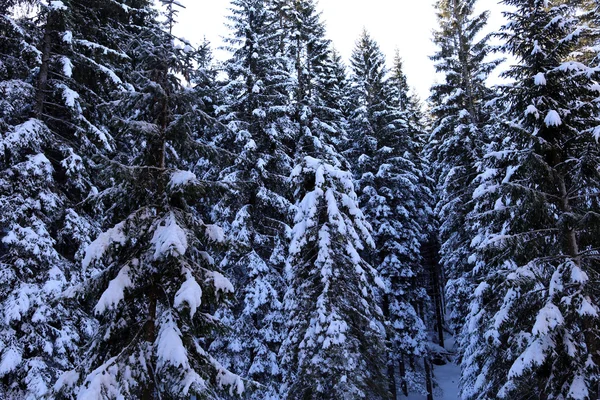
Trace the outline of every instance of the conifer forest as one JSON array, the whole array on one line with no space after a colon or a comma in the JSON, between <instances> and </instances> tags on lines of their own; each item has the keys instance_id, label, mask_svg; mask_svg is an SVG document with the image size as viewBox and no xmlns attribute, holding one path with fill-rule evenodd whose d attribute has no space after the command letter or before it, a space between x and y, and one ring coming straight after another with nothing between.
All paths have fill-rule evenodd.
<instances>
[{"instance_id":1,"label":"conifer forest","mask_svg":"<svg viewBox=\"0 0 600 400\"><path fill-rule=\"evenodd\" d=\"M175 28L186 3L181 0L0 0L0 400L599 400L600 395L600 0L499 0L505 24L489 31L489 11L480 12L478 0L436 0L437 26L431 36L436 49L429 59L440 77L422 99L409 86L403 63L411 54L384 54L374 37L364 29L348 60L335 50L316 0L231 0L224 44L178 38ZM213 55L218 45L228 54L223 61ZM501 74L500 83L489 83L492 74Z\"/></svg>"}]
</instances>

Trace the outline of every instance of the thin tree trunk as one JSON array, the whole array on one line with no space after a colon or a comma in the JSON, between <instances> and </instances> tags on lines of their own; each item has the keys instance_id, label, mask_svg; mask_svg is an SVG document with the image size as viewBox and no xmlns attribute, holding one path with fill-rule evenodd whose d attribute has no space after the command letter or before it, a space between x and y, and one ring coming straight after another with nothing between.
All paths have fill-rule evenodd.
<instances>
[{"instance_id":1,"label":"thin tree trunk","mask_svg":"<svg viewBox=\"0 0 600 400\"><path fill-rule=\"evenodd\" d=\"M392 399L397 400L397 387L395 370L396 370L395 366L396 364L393 351L392 352L393 345L388 334L387 342L389 343L390 348L387 352L387 369L389 390L392 396ZM383 311L385 319L389 319L389 305L390 303L389 294L383 295Z\"/></svg>"},{"instance_id":2,"label":"thin tree trunk","mask_svg":"<svg viewBox=\"0 0 600 400\"><path fill-rule=\"evenodd\" d=\"M426 379L427 400L434 400L433 393L433 381L431 363L428 357L427 356L424 360Z\"/></svg>"},{"instance_id":3,"label":"thin tree trunk","mask_svg":"<svg viewBox=\"0 0 600 400\"><path fill-rule=\"evenodd\" d=\"M581 262L581 258L579 252L579 248L576 231L571 227L569 227L565 237L566 241L566 251L571 257L576 265L580 266ZM573 212L570 204L564 178L561 174L558 179L560 193L561 199L561 203L563 213L569 214Z\"/></svg>"},{"instance_id":4,"label":"thin tree trunk","mask_svg":"<svg viewBox=\"0 0 600 400\"><path fill-rule=\"evenodd\" d=\"M41 53L42 53L40 69L38 76L35 109L35 114L38 119L41 119L44 111L44 107L46 100L46 95L48 88L48 81L49 67L52 45L51 27L53 24L54 12L50 11L47 18L43 36Z\"/></svg>"},{"instance_id":5,"label":"thin tree trunk","mask_svg":"<svg viewBox=\"0 0 600 400\"><path fill-rule=\"evenodd\" d=\"M389 390L391 394L391 399L396 400L398 395L397 390L396 378L395 373L395 364L392 352L388 352L388 374L389 386Z\"/></svg>"},{"instance_id":6,"label":"thin tree trunk","mask_svg":"<svg viewBox=\"0 0 600 400\"><path fill-rule=\"evenodd\" d=\"M445 344L444 339L444 320L445 318L442 287L443 289L443 277L440 263L437 255L438 253L438 247L435 238L431 238L424 246L423 256L426 267L429 271L431 278L430 287L432 297L434 301L435 313L435 327L438 338L438 344L443 348Z\"/></svg>"},{"instance_id":7,"label":"thin tree trunk","mask_svg":"<svg viewBox=\"0 0 600 400\"><path fill-rule=\"evenodd\" d=\"M406 380L406 372L405 359L403 356L399 361L400 374L401 380L401 387L402 393L406 396L408 396L408 388Z\"/></svg>"},{"instance_id":8,"label":"thin tree trunk","mask_svg":"<svg viewBox=\"0 0 600 400\"><path fill-rule=\"evenodd\" d=\"M158 152L158 154L150 154L150 164L160 169L155 178L157 185L157 192L162 196L165 192L164 180L161 175L166 167L166 144L167 128L170 120L169 111L169 88L167 79L168 73L168 69L165 65L164 69L159 76L158 82L163 88L166 95L160 101L162 102L158 120L160 128L158 142L155 149L149 150ZM158 277L153 274L148 291L148 316L145 328L145 340L149 346L153 346L156 340L156 313L159 294ZM154 400L158 392L156 386L156 377L154 374L154 365L148 359L150 368L148 381L142 391L141 400Z\"/></svg>"},{"instance_id":9,"label":"thin tree trunk","mask_svg":"<svg viewBox=\"0 0 600 400\"><path fill-rule=\"evenodd\" d=\"M150 347L155 344L156 338L156 315L157 305L158 289L154 283L148 290L148 316L145 327L144 338ZM150 367L150 376L143 389L141 396L141 400L155 400L156 384L154 373L151 365Z\"/></svg>"}]
</instances>

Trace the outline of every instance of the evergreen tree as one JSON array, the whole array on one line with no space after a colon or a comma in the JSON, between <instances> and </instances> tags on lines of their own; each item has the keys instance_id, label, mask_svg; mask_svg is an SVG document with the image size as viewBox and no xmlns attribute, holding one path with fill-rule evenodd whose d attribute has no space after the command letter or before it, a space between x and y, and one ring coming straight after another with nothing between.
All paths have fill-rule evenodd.
<instances>
[{"instance_id":1,"label":"evergreen tree","mask_svg":"<svg viewBox=\"0 0 600 400\"><path fill-rule=\"evenodd\" d=\"M98 7L86 7L78 1L54 1L49 2L12 2L2 4L2 93L2 170L0 199L3 273L1 305L4 314L0 344L2 359L1 375L5 383L0 390L8 398L40 398L48 396L58 375L78 363L78 349L85 335L91 332L91 322L75 305L58 300L62 291L82 280L82 274L76 265L83 257L84 249L96 231L95 224L80 205L93 189L89 171L92 156L111 148L111 139L102 127L102 119L97 110L98 105L110 100L109 94L121 86L111 67L121 59L118 51L108 54L107 37L96 32L109 26L109 14L98 15ZM32 21L26 18L14 19L10 6L32 5Z\"/></svg>"},{"instance_id":2,"label":"evergreen tree","mask_svg":"<svg viewBox=\"0 0 600 400\"><path fill-rule=\"evenodd\" d=\"M281 43L290 71L290 90L293 108L293 120L297 128L297 146L295 152L295 166L292 172L293 198L297 208L286 270L288 285L284 304L288 316L287 337L280 352L284 369L283 398L295 399L318 397L324 399L387 398L388 394L382 359L384 353L382 313L374 300L377 295L376 283L382 284L375 270L362 259L358 252L374 244L370 235L370 227L359 208L351 174L343 170L348 166L333 144L334 138L343 137L341 111L327 107L324 98L325 82L331 82L329 43L324 37L324 27L312 1L276 2L281 18L279 28L287 35Z\"/></svg>"},{"instance_id":3,"label":"evergreen tree","mask_svg":"<svg viewBox=\"0 0 600 400\"><path fill-rule=\"evenodd\" d=\"M225 369L206 350L218 323L213 314L219 302L233 291L233 286L217 269L211 252L224 241L222 229L207 222L206 214L211 205L206 193L214 186L198 178L206 169L205 165L195 162L212 149L203 138L210 135L213 117L206 112L215 106L204 83L210 74L195 69L206 61L204 50L196 52L187 42L181 42L170 33L178 3L174 1L162 1L167 11L164 24L157 23L158 16L150 1L141 0L127 4L127 58L133 67L127 74L127 88L113 104L113 112L119 111L110 125L120 139L100 174L105 187L90 200L110 208L105 213L109 228L97 237L86 250L82 266L94 276L71 294L89 300L100 325L86 349L85 360L79 368L63 374L54 388L61 395L86 399L138 398L143 399L186 399L193 395L208 398L218 398L218 388L241 394L245 388L240 378ZM186 77L183 83L178 76Z\"/></svg>"},{"instance_id":4,"label":"evergreen tree","mask_svg":"<svg viewBox=\"0 0 600 400\"><path fill-rule=\"evenodd\" d=\"M351 114L350 126L352 139L356 145L359 201L368 220L372 224L375 248L367 258L383 277L386 288L382 303L388 329L388 377L392 394L396 395L396 375L399 366L401 379L400 384L402 392L407 396L410 389L426 393L424 377L416 361L426 357L427 334L425 325L417 309L424 307L428 297L416 278L421 274L422 262L419 249L423 240L423 209L426 193L422 184L422 176L415 144L416 138L412 137L407 116L408 94L401 86L406 83L400 64L394 66L394 81L386 79L385 59L377 43L364 31L358 41L352 57L352 104L355 109Z\"/></svg>"},{"instance_id":5,"label":"evergreen tree","mask_svg":"<svg viewBox=\"0 0 600 400\"><path fill-rule=\"evenodd\" d=\"M265 399L276 398L281 383L281 370L277 356L284 332L283 327L284 321L282 300L284 287L283 272L288 244L287 234L293 215L293 206L289 201L287 178L290 174L292 159L290 155L294 132L287 110L289 99L284 86L288 79L282 57L277 55L277 35L270 23L273 12L265 0L235 0L233 4L230 26L233 36L228 40L233 57L224 64L228 76L224 85L227 103L222 108L222 121L229 127L216 139L219 146L236 152L236 161L222 172L223 179L234 186L233 193L219 206L227 223L227 231L234 243L220 265L234 280L241 293L234 308L225 317L231 321L231 333L211 345L226 365L264 385L249 395L249 398Z\"/></svg>"},{"instance_id":6,"label":"evergreen tree","mask_svg":"<svg viewBox=\"0 0 600 400\"><path fill-rule=\"evenodd\" d=\"M504 2L515 10L505 14L509 21L500 33L505 49L520 61L505 74L515 82L505 88L499 102L505 106L494 126L494 141L478 169L478 186L474 193L476 205L468 219L477 230L472 243L475 253L472 260L479 285L471 303L467 328L470 336L463 363L462 393L465 399L503 398L592 399L598 396L599 335L598 326L599 299L594 280L598 273L597 246L599 202L598 147L593 134L599 132L597 94L594 90L594 70L572 58L581 52L582 41L586 36L578 14L565 2L533 0L525 1L508 0Z\"/></svg>"},{"instance_id":7,"label":"evergreen tree","mask_svg":"<svg viewBox=\"0 0 600 400\"><path fill-rule=\"evenodd\" d=\"M470 274L473 266L469 263L471 234L465 217L472 208L472 196L477 162L481 159L486 137L482 130L489 118L485 105L494 93L486 86L485 81L498 63L486 61L492 50L489 44L489 36L479 37L487 23L489 12L474 14L475 0L441 0L436 3L439 27L434 34L434 43L439 49L432 58L435 63L436 71L444 75L444 81L433 86L430 100L432 120L432 131L429 146L429 151L437 185L438 201L435 214L440 222L439 237L441 245L441 262L448 280L446 296L451 313L450 322L452 330L457 333L461 330L468 312L468 300L474 289L474 283Z\"/></svg>"}]
</instances>

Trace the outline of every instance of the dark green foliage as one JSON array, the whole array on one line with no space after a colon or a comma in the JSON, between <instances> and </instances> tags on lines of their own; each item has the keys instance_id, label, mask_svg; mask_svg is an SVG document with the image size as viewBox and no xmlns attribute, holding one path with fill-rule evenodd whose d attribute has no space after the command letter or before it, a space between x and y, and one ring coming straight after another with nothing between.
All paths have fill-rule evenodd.
<instances>
[{"instance_id":1,"label":"dark green foliage","mask_svg":"<svg viewBox=\"0 0 600 400\"><path fill-rule=\"evenodd\" d=\"M476 278L480 283L472 302L469 318L470 338L463 365L463 394L468 399L530 397L577 399L592 399L598 396L598 293L592 280L598 275L597 244L599 203L597 198L599 179L597 164L599 152L594 135L597 131L597 93L592 90L594 72L587 65L571 60L580 51L585 34L580 34L581 23L571 6L556 2L510 0L504 3L515 8L507 16L510 22L501 32L505 49L520 61L505 74L516 81L504 89L499 101L505 107L494 127L494 141L479 166L478 187L474 193L475 207L469 218L477 233L472 243L475 254L473 261Z\"/></svg>"},{"instance_id":2,"label":"dark green foliage","mask_svg":"<svg viewBox=\"0 0 600 400\"><path fill-rule=\"evenodd\" d=\"M469 247L472 237L466 217L473 205L471 201L475 184L476 166L482 156L488 138L483 129L489 119L489 111L485 106L495 93L486 86L486 80L498 63L487 60L492 50L489 44L489 36L479 37L487 23L489 12L474 14L475 0L441 0L437 4L439 28L434 34L434 42L439 49L432 58L438 73L444 74L444 81L433 86L429 101L431 105L432 131L427 148L436 183L438 200L435 212L440 223L439 238L441 245L441 260L447 279L447 295L450 311L450 323L453 330L458 333L464 324L468 308L468 298L472 293L474 284L470 277L471 266L468 260L471 253Z\"/></svg>"}]
</instances>

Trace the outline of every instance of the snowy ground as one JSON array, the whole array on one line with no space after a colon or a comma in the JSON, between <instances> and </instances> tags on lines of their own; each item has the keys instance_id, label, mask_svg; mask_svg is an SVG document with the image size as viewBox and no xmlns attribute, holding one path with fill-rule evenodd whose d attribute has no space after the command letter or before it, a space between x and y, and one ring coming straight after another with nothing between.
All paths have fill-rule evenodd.
<instances>
[{"instance_id":1,"label":"snowy ground","mask_svg":"<svg viewBox=\"0 0 600 400\"><path fill-rule=\"evenodd\" d=\"M460 371L459 367L452 363L441 366L435 366L434 371L435 378L439 386L439 394L437 390L434 396L434 399L439 400L458 400L458 382ZM426 400L426 396L415 394L410 394L408 398L401 397L404 400Z\"/></svg>"},{"instance_id":2,"label":"snowy ground","mask_svg":"<svg viewBox=\"0 0 600 400\"><path fill-rule=\"evenodd\" d=\"M458 391L458 386L460 374L460 367L453 363L449 363L441 366L434 366L434 377L439 387L434 392L434 400L459 400ZM454 338L451 336L446 336L445 341L445 349L452 353L454 349ZM408 398L401 397L402 400L426 400L426 396L415 394L410 394Z\"/></svg>"}]
</instances>

